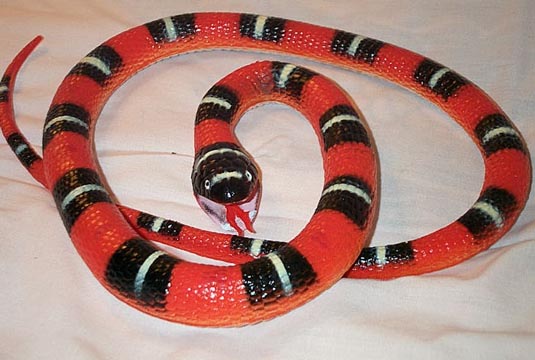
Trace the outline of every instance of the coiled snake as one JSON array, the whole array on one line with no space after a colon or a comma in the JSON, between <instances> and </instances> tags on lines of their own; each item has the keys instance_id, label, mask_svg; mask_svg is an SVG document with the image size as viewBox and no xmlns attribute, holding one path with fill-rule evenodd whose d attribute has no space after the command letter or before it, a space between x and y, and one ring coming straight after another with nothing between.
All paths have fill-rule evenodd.
<instances>
[{"instance_id":1,"label":"coiled snake","mask_svg":"<svg viewBox=\"0 0 535 360\"><path fill-rule=\"evenodd\" d=\"M342 277L385 279L428 272L454 265L489 247L512 226L527 200L531 179L531 168L528 151L520 134L500 108L476 86L462 76L432 60L382 41L347 32L279 18L239 13L198 13L167 17L128 30L101 44L74 66L58 89L46 118L43 134L43 158L39 157L21 133L14 120L12 97L15 78L22 64L42 38L37 37L23 49L8 68L0 84L0 125L9 145L32 176L52 193L66 228L77 250L97 279L119 299L149 314L173 321L202 326L232 326L253 323L274 317L310 300ZM333 83L312 71L290 64L275 62L260 62L239 70L213 87L202 100L196 117L195 158L192 179L199 204L227 228L238 230L238 235L210 233L114 203L94 158L93 139L96 120L106 101L118 87L137 72L161 59L189 52L210 49L258 50L300 56L379 76L409 89L438 105L461 125L481 150L485 166L485 178L479 198L460 218L445 227L418 239L391 245L365 248L375 217L376 187L375 152L365 124L351 102ZM243 229L251 230L259 197L258 170L232 134L235 121L250 107L266 99L279 101L293 105L309 119L319 138L324 162L325 182L318 206L310 221L295 239L286 243L243 237ZM164 252L146 238L239 265L216 266L186 262Z\"/></svg>"}]
</instances>

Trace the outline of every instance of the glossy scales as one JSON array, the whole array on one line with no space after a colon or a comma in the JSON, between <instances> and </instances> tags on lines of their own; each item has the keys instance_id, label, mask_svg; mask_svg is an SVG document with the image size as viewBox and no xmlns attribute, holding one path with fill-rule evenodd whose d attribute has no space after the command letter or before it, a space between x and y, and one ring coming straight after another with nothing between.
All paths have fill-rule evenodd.
<instances>
[{"instance_id":1,"label":"glossy scales","mask_svg":"<svg viewBox=\"0 0 535 360\"><path fill-rule=\"evenodd\" d=\"M521 136L496 104L469 81L449 68L420 55L362 35L269 16L228 13L199 13L166 17L129 30L107 41L92 51L75 66L58 89L45 123L43 160L36 158L28 169L35 178L52 191L59 211L78 251L97 279L118 298L138 309L168 320L204 326L225 326L249 324L277 316L307 302L333 284L347 271L346 276L384 279L433 271L454 265L489 247L512 226L526 202L531 180L529 153ZM271 87L282 89L273 93L281 101L302 106L320 139L325 163L325 185L318 208L303 231L288 245L278 245L274 242L209 233L140 213L114 203L91 153L95 122L107 98L129 77L149 64L142 59L159 60L188 51L220 47L267 51L300 56L376 75L408 88L432 102L449 114L476 140L484 159L485 179L479 199L459 220L418 239L363 250L357 259L375 216L373 205L368 209L366 203L375 201L375 158L369 135L365 136L359 126L360 117L346 110L320 123L320 118L335 108L352 104L352 100L316 101L309 84L323 82L322 78L304 71L289 87L286 81L295 77L293 64L259 65L264 73L275 79ZM6 137L20 133L13 118L10 97L14 79L23 62L42 38L38 37L23 49L8 68L0 84L0 124ZM179 260L139 237L138 232L151 239L197 251L195 246L214 247L214 258L237 259L238 266L212 267ZM196 126L204 135L198 137L197 150L218 142L233 142L232 134L224 129L234 120L212 119L211 109ZM232 86L237 101L207 101L239 114L232 106L240 106L252 87ZM348 201L330 199L336 194L347 197ZM337 88L324 83L330 93ZM16 148L27 145L17 139Z\"/></svg>"}]
</instances>

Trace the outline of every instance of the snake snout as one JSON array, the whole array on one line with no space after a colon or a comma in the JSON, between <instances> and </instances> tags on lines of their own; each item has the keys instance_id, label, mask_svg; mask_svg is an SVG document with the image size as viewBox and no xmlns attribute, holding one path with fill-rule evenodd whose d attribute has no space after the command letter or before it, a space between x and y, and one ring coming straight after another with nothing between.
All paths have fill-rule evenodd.
<instances>
[{"instance_id":1,"label":"snake snout","mask_svg":"<svg viewBox=\"0 0 535 360\"><path fill-rule=\"evenodd\" d=\"M241 178L229 178L221 181L213 185L211 189L211 200L224 204L234 203L241 202L249 196L253 190L253 183L249 181L245 180Z\"/></svg>"}]
</instances>

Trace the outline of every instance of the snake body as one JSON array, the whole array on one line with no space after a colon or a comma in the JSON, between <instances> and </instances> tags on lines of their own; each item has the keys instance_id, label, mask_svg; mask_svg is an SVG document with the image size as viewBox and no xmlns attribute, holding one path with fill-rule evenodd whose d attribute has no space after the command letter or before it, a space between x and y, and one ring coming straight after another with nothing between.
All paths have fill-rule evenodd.
<instances>
[{"instance_id":1,"label":"snake body","mask_svg":"<svg viewBox=\"0 0 535 360\"><path fill-rule=\"evenodd\" d=\"M42 38L37 38L23 49L8 68L0 84L0 124L8 143L29 172L52 193L66 228L77 250L97 279L119 299L149 314L173 321L202 326L230 326L248 324L274 317L308 301L342 277L385 279L434 271L456 264L491 246L514 224L527 200L531 179L529 154L521 135L497 104L466 78L430 59L387 43L360 35L285 19L249 14L225 13L197 13L167 17L128 30L110 39L92 51L73 68L58 89L46 118L43 135L43 159L37 155L15 124L12 103L13 83L20 66ZM396 244L363 249L374 219L375 189L374 153L364 126L358 121L338 121L336 135L323 133L325 123L339 115L358 117L350 102L337 96L335 86L326 85L336 100L313 111L302 107L310 98L314 82L323 79L309 70L297 68L299 74L286 90L267 91L264 85L273 90L281 76L280 63L259 63L257 70L263 90L250 101L241 96L256 90L229 80L228 89L237 105L236 118L249 106L267 99L266 93L301 110L311 122L320 140L325 170L325 185L316 211L304 230L288 244L233 235L206 232L114 203L94 158L92 147L95 122L106 101L119 86L137 72L161 59L188 52L211 49L232 49L264 51L300 56L375 75L408 88L439 106L461 125L481 150L485 166L485 178L479 198L460 218L441 229L415 240ZM217 144L237 144L231 133L235 118L224 120L213 114L195 125L202 140L195 153ZM238 264L234 266L220 267L190 263L163 252L145 238ZM221 108L221 103L211 101L212 110ZM209 98L221 100L221 93L212 93Z\"/></svg>"}]
</instances>

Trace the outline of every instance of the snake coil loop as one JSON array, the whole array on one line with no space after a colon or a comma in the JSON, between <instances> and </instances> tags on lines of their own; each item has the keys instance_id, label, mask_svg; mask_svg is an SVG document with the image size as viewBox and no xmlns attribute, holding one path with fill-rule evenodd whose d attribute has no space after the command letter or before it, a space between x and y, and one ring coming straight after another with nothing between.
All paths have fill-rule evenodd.
<instances>
[{"instance_id":1,"label":"snake coil loop","mask_svg":"<svg viewBox=\"0 0 535 360\"><path fill-rule=\"evenodd\" d=\"M272 318L308 301L332 285L341 277L385 279L428 272L454 265L489 247L508 231L518 217L527 200L531 179L529 154L521 135L500 108L484 93L467 79L439 63L407 50L365 36L285 19L249 14L225 13L198 13L166 17L125 31L97 47L73 67L58 89L46 117L43 133L43 158L38 156L15 124L12 95L15 78L23 62L42 39L38 37L28 44L11 63L0 83L0 125L9 145L32 176L51 192L68 233L80 255L98 280L119 299L149 314L172 321L203 326L232 326L248 324ZM199 204L227 228L238 230L238 235L210 233L114 203L91 151L96 120L107 100L119 86L136 73L161 59L193 51L211 49L237 49L269 52L300 56L375 75L403 86L436 104L460 124L481 150L485 166L485 179L479 198L460 218L443 228L415 240L363 249L375 218L376 188L376 161L372 142L362 118L351 101L330 81L310 70L282 62L259 62L242 69L220 81L203 98L196 117L195 151L196 157L192 177ZM311 123L319 139L324 162L325 183L316 211L305 228L289 244L240 236L246 230L251 231L259 198L258 171L232 134L234 124L249 107L266 100L276 100L295 106ZM238 264L221 267L186 262L162 251L147 239ZM227 164L215 165L219 157Z\"/></svg>"}]
</instances>

